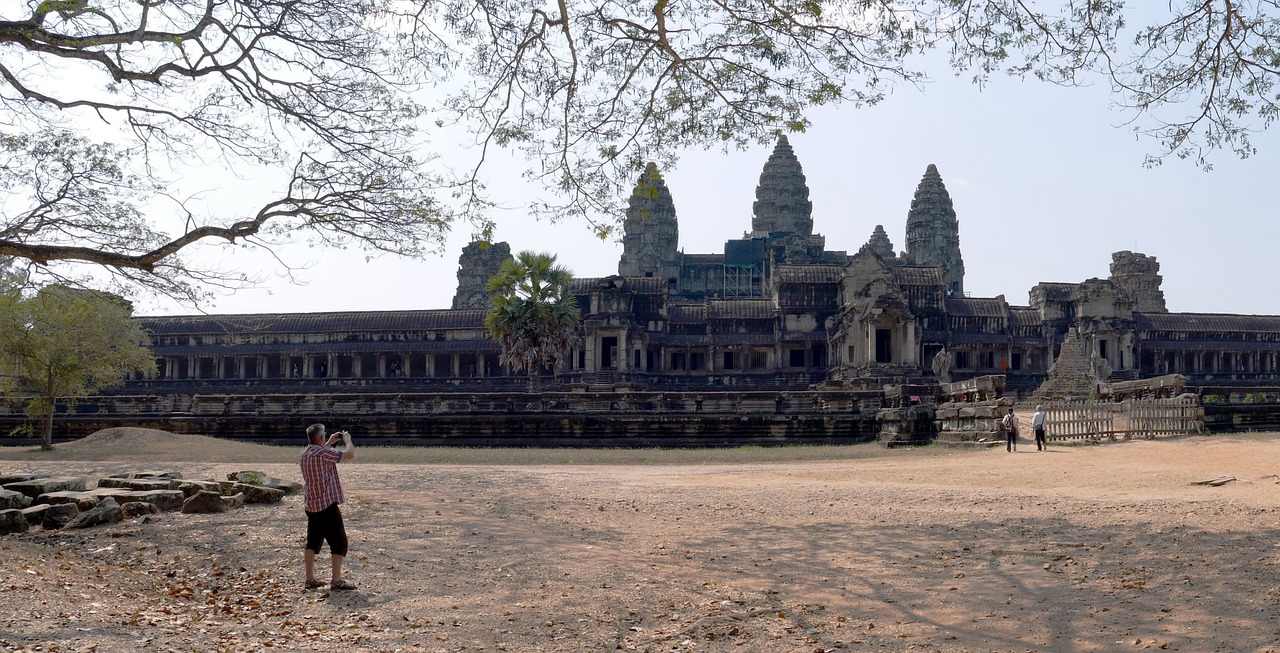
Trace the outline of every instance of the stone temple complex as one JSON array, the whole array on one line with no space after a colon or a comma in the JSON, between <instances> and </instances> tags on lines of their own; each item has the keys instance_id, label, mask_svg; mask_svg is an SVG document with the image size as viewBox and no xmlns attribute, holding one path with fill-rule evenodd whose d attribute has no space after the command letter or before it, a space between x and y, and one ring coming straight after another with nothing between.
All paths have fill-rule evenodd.
<instances>
[{"instance_id":1,"label":"stone temple complex","mask_svg":"<svg viewBox=\"0 0 1280 653\"><path fill-rule=\"evenodd\" d=\"M999 412L1017 400L1051 403L1064 437L1095 438L1099 432L1145 434L1280 427L1280 316L1174 313L1165 305L1158 260L1139 252L1115 252L1107 276L1078 282L1043 282L1030 289L1026 304L966 294L959 217L939 169L927 165L907 209L901 252L883 225L868 225L866 242L833 251L816 229L802 165L786 138L780 138L757 180L751 225L716 253L686 253L679 248L678 206L655 165L640 174L623 218L622 249L616 275L573 280L582 318L573 352L532 391L526 374L506 369L483 321L490 302L484 284L513 254L508 243L472 243L461 251L454 299L450 308L366 312L138 317L150 335L158 369L96 397L70 398L58 403L57 438L72 438L120 424L295 444L305 425L321 419L359 432L371 443L485 446L723 446L737 444L843 443L870 440L917 444L945 436L972 443L993 441ZM22 402L0 411L0 432L24 424Z\"/></svg>"},{"instance_id":2,"label":"stone temple complex","mask_svg":"<svg viewBox=\"0 0 1280 653\"><path fill-rule=\"evenodd\" d=\"M1005 374L1009 389L1026 394L1043 386L1064 349L1099 380L1128 380L1177 372L1193 382L1248 383L1277 378L1280 360L1280 317L1169 312L1163 297L1157 259L1125 250L1113 254L1109 276L1076 283L1044 282L1030 289L1028 304L966 296L958 216L938 168L928 165L910 202L905 225L905 249L897 253L884 226L876 225L853 253L828 249L824 237L814 232L813 208L802 167L786 137L780 137L757 183L750 230L717 253L687 254L680 250L676 202L654 165L639 177L623 221L623 250L615 276L574 280L583 316L579 343L567 365L547 382L560 387L625 387L635 389L807 389L817 387L880 388L885 384L954 381L989 374ZM157 376L132 382L155 392L167 387L346 388L388 385L440 390L517 387L525 380L499 365L497 343L488 337L482 323L488 300L483 284L512 253L507 243L471 244L462 252L452 308L431 310L142 318L159 364Z\"/></svg>"}]
</instances>

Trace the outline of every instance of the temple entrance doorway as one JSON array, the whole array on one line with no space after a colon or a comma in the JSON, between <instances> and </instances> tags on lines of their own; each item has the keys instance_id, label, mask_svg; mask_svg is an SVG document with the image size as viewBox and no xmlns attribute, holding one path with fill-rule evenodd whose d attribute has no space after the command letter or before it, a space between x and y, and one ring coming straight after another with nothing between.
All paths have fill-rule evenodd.
<instances>
[{"instance_id":1,"label":"temple entrance doorway","mask_svg":"<svg viewBox=\"0 0 1280 653\"><path fill-rule=\"evenodd\" d=\"M889 363L893 362L892 355L892 333L890 329L877 328L875 332L875 359L877 363Z\"/></svg>"},{"instance_id":2,"label":"temple entrance doorway","mask_svg":"<svg viewBox=\"0 0 1280 653\"><path fill-rule=\"evenodd\" d=\"M618 338L613 336L601 337L601 369L615 369L617 365L616 361L618 342Z\"/></svg>"}]
</instances>

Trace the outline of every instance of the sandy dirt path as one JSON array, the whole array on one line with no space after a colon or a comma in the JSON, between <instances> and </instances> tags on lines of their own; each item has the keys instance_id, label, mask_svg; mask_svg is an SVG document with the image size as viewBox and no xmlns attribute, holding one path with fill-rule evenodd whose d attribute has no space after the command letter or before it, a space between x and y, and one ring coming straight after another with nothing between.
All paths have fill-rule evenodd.
<instances>
[{"instance_id":1,"label":"sandy dirt path","mask_svg":"<svg viewBox=\"0 0 1280 653\"><path fill-rule=\"evenodd\" d=\"M149 523L131 522L74 533L37 531L0 538L0 645L4 650L185 651L757 651L810 653L828 651L1280 651L1280 484L1280 435L1205 437L1054 448L1047 452L921 450L865 459L841 459L838 447L829 461L699 465L408 465L352 463L342 471L349 501L343 508L352 539L349 576L361 587L352 593L302 590L300 556L303 521L299 498L219 515L164 514ZM296 466L285 464L27 461L8 456L0 470L98 474L157 467L177 468L188 477L216 477L248 467L296 480ZM1191 483L1228 474L1240 479L1216 489Z\"/></svg>"}]
</instances>

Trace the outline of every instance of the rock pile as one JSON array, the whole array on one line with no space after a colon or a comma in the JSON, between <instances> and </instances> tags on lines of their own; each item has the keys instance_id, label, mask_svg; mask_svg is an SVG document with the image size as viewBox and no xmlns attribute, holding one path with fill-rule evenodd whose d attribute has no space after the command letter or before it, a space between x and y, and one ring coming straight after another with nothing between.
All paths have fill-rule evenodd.
<instances>
[{"instance_id":1,"label":"rock pile","mask_svg":"<svg viewBox=\"0 0 1280 653\"><path fill-rule=\"evenodd\" d=\"M50 477L33 474L0 475L0 534L26 531L36 525L48 530L82 528L119 522L128 518L179 510L184 513L215 513L243 507L251 503L273 504L303 488L299 483L272 478L260 472L244 471L228 474L228 480L186 479L178 471L146 471L118 474L97 480L94 488L87 489L86 479L81 477Z\"/></svg>"}]
</instances>

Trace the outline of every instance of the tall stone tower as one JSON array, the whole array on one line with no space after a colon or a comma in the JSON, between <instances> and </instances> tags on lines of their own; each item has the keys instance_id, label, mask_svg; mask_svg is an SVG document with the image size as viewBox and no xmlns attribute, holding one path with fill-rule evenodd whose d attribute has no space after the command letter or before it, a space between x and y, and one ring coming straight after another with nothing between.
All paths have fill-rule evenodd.
<instances>
[{"instance_id":1,"label":"tall stone tower","mask_svg":"<svg viewBox=\"0 0 1280 653\"><path fill-rule=\"evenodd\" d=\"M507 242L487 243L473 241L464 247L459 260L459 268L457 274L458 284L452 307L456 309L487 309L490 305L490 295L484 290L488 280L501 269L503 262L512 259L510 247Z\"/></svg>"},{"instance_id":2,"label":"tall stone tower","mask_svg":"<svg viewBox=\"0 0 1280 653\"><path fill-rule=\"evenodd\" d=\"M1159 273L1159 264L1155 257L1128 251L1113 252L1110 268L1110 279L1127 293L1134 302L1134 311L1149 313L1168 313L1161 287L1162 277Z\"/></svg>"},{"instance_id":3,"label":"tall stone tower","mask_svg":"<svg viewBox=\"0 0 1280 653\"><path fill-rule=\"evenodd\" d=\"M793 151L786 136L779 137L774 149L763 170L756 191L756 200L753 206L752 237L762 237L771 232L786 232L807 237L811 235L813 230L812 209L807 182L800 164Z\"/></svg>"},{"instance_id":4,"label":"tall stone tower","mask_svg":"<svg viewBox=\"0 0 1280 653\"><path fill-rule=\"evenodd\" d=\"M656 164L650 162L642 173L630 198L623 225L623 252L618 265L619 274L623 276L649 276L665 279L678 278L679 271L678 238L678 225L675 208L670 192L660 175Z\"/></svg>"},{"instance_id":5,"label":"tall stone tower","mask_svg":"<svg viewBox=\"0 0 1280 653\"><path fill-rule=\"evenodd\" d=\"M909 260L918 265L942 266L944 270L943 279L948 291L958 296L963 292L964 267L959 244L959 224L950 196L934 164L930 164L916 190L908 216L906 227L906 253Z\"/></svg>"}]
</instances>

